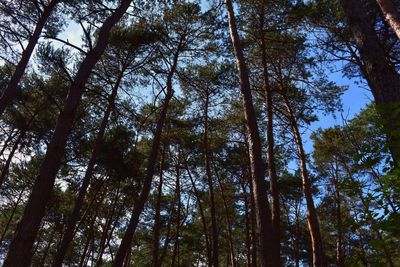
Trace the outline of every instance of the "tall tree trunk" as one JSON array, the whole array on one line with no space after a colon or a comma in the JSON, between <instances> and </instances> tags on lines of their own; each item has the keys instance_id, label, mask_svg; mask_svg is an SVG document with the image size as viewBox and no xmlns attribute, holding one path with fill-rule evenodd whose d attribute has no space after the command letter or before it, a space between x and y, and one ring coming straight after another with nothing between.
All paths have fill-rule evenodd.
<instances>
[{"instance_id":1,"label":"tall tree trunk","mask_svg":"<svg viewBox=\"0 0 400 267\"><path fill-rule=\"evenodd\" d=\"M152 244L153 242L152 251L152 266L155 267L160 267L161 265L159 261L160 255L159 256L160 245L160 241L161 219L161 213L160 215L161 209L162 192L163 184L163 170L165 155L166 146L164 145L161 153L160 166L160 173L157 194L155 211L154 226L153 237Z\"/></svg>"},{"instance_id":2,"label":"tall tree trunk","mask_svg":"<svg viewBox=\"0 0 400 267\"><path fill-rule=\"evenodd\" d=\"M400 16L398 12L397 8L395 4L392 0L376 0L376 1L380 8L385 19L392 28L395 33L400 40Z\"/></svg>"},{"instance_id":3,"label":"tall tree trunk","mask_svg":"<svg viewBox=\"0 0 400 267\"><path fill-rule=\"evenodd\" d=\"M5 108L9 105L18 92L18 85L25 71L27 65L30 59L34 49L39 39L43 29L48 19L58 3L62 1L58 0L51 0L48 5L44 7L43 12L41 12L39 19L35 27L34 32L30 35L27 46L24 50L22 54L21 58L12 76L10 81L7 86L0 98L0 118L4 112Z\"/></svg>"},{"instance_id":4,"label":"tall tree trunk","mask_svg":"<svg viewBox=\"0 0 400 267\"><path fill-rule=\"evenodd\" d=\"M7 173L8 175L10 165L12 161L12 159L16 151L22 140L22 139L25 135L26 131L24 130L22 130L17 139L13 145L12 149L9 154L5 164L2 169L1 173L0 174L0 188L6 179Z\"/></svg>"},{"instance_id":5,"label":"tall tree trunk","mask_svg":"<svg viewBox=\"0 0 400 267\"><path fill-rule=\"evenodd\" d=\"M125 258L128 252L131 248L132 239L139 221L140 214L141 214L150 192L156 165L162 134L168 110L169 103L173 96L174 92L172 86L173 77L176 71L180 50L184 40L181 38L174 56L173 62L167 78L167 87L166 85L167 92L160 115L157 121L156 129L148 160L146 174L141 192L138 199L135 204L132 213L131 218L116 255L115 260L112 266L115 267L122 267Z\"/></svg>"},{"instance_id":6,"label":"tall tree trunk","mask_svg":"<svg viewBox=\"0 0 400 267\"><path fill-rule=\"evenodd\" d=\"M246 230L245 228L246 237L245 241L246 249L246 267L248 267L252 266L251 263L251 241L250 230L251 232L250 226L249 205L248 194L246 188L246 179L245 179L243 174L242 175L243 177L241 183L244 205L244 219Z\"/></svg>"},{"instance_id":7,"label":"tall tree trunk","mask_svg":"<svg viewBox=\"0 0 400 267\"><path fill-rule=\"evenodd\" d=\"M268 69L266 49L265 30L264 31L265 17L265 10L262 10L260 17L260 34L261 42L262 64L263 68L264 88L265 98L266 102L267 120L267 138L268 146L267 151L268 169L268 173L270 181L270 186L272 198L272 225L274 233L273 236L274 239L273 244L273 253L279 255L280 255L280 235L281 237L280 216L279 191L275 160L275 153L274 148L275 144L274 140L273 119L272 94L270 86Z\"/></svg>"},{"instance_id":8,"label":"tall tree trunk","mask_svg":"<svg viewBox=\"0 0 400 267\"><path fill-rule=\"evenodd\" d=\"M225 194L220 176L214 162L214 171L216 175L218 184L223 202L224 210L226 218L226 226L228 234L229 253L228 253L230 261L230 266L235 267L236 267L236 262L234 249L233 240L232 225L231 218L228 206L228 201Z\"/></svg>"},{"instance_id":9,"label":"tall tree trunk","mask_svg":"<svg viewBox=\"0 0 400 267\"><path fill-rule=\"evenodd\" d=\"M384 50L376 33L362 1L360 0L341 0L342 5L351 31L365 66L365 76L373 95L379 111L385 122L386 129L389 140L389 146L393 157L396 161L400 160L400 137L395 130L400 128L400 121L398 115L393 115L398 113L394 110L400 108L400 77L396 71L394 66L386 56Z\"/></svg>"},{"instance_id":10,"label":"tall tree trunk","mask_svg":"<svg viewBox=\"0 0 400 267\"><path fill-rule=\"evenodd\" d=\"M109 16L100 28L96 46L87 55L81 64L74 80L70 87L69 94L65 103L64 109L60 115L52 138L48 146L46 154L41 166L22 218L18 226L15 236L10 245L8 253L4 262L4 267L11 267L18 266L20 267L29 266L32 255L32 247L47 205L50 199L55 181L56 175L60 166L68 137L71 131L72 125L87 81L94 66L100 58L107 46L111 29L121 18L129 7L132 0L123 0L119 6L110 17Z\"/></svg>"},{"instance_id":11,"label":"tall tree trunk","mask_svg":"<svg viewBox=\"0 0 400 267\"><path fill-rule=\"evenodd\" d=\"M180 266L179 258L180 250L179 238L180 234L181 218L181 195L180 174L180 170L179 163L177 163L176 170L176 187L177 207L177 211L175 223L176 223L176 228L174 245L172 257L172 262L171 267Z\"/></svg>"},{"instance_id":12,"label":"tall tree trunk","mask_svg":"<svg viewBox=\"0 0 400 267\"><path fill-rule=\"evenodd\" d=\"M219 248L218 241L218 232L217 225L216 212L214 192L214 188L211 170L210 164L210 160L208 138L208 133L209 129L208 124L209 95L209 93L207 90L204 105L204 126L203 141L204 157L205 167L210 198L211 227L212 231L212 264L209 266L219 267L219 262L218 264L219 259L218 252Z\"/></svg>"},{"instance_id":13,"label":"tall tree trunk","mask_svg":"<svg viewBox=\"0 0 400 267\"><path fill-rule=\"evenodd\" d=\"M74 204L73 210L69 216L65 232L60 245L54 259L52 266L54 267L61 266L70 244L73 239L77 223L79 220L80 214L84 201L87 192L97 159L98 155L101 150L105 133L114 104L116 98L118 93L118 89L122 80L124 72L124 68L120 73L112 89L112 91L108 99L107 107L102 119L99 130L97 134L95 144L89 160L87 168L80 188Z\"/></svg>"},{"instance_id":14,"label":"tall tree trunk","mask_svg":"<svg viewBox=\"0 0 400 267\"><path fill-rule=\"evenodd\" d=\"M343 224L342 220L341 203L341 198L339 188L339 182L338 163L336 160L335 164L334 171L333 183L335 192L334 193L335 202L336 206L336 210L337 230L337 237L336 258L337 266L340 267L344 267L345 265L344 257L343 252Z\"/></svg>"},{"instance_id":15,"label":"tall tree trunk","mask_svg":"<svg viewBox=\"0 0 400 267\"><path fill-rule=\"evenodd\" d=\"M207 223L200 195L197 189L195 182L189 169L188 163L187 162L184 157L185 163L185 167L191 183L199 208L200 215L202 223L204 236L205 238L207 257L207 262L210 266L211 264L211 258L212 260L211 253L211 248L209 239Z\"/></svg>"},{"instance_id":16,"label":"tall tree trunk","mask_svg":"<svg viewBox=\"0 0 400 267\"><path fill-rule=\"evenodd\" d=\"M9 135L8 133L7 137L2 144L2 147L0 151L0 157L3 156L4 151L5 151L8 146L8 145L14 137L14 136L19 134L18 131L15 133L14 132L15 128L13 128L9 131Z\"/></svg>"},{"instance_id":17,"label":"tall tree trunk","mask_svg":"<svg viewBox=\"0 0 400 267\"><path fill-rule=\"evenodd\" d=\"M0 247L3 242L8 230L10 226L14 216L19 204L20 204L23 194L25 190L26 186L24 186L19 194L15 204L13 208L10 216L4 228L0 238Z\"/></svg>"},{"instance_id":18,"label":"tall tree trunk","mask_svg":"<svg viewBox=\"0 0 400 267\"><path fill-rule=\"evenodd\" d=\"M262 266L267 267L273 266L275 267L280 266L280 255L274 254L273 233L271 218L271 213L268 201L267 188L264 176L265 172L262 159L261 144L255 111L254 110L248 71L241 45L235 19L233 6L231 0L226 0L230 33L238 70L240 85L243 101L243 105L245 112L247 139L249 147L249 151L251 171L251 178L253 186L258 228L258 234L260 241L260 253L262 260Z\"/></svg>"},{"instance_id":19,"label":"tall tree trunk","mask_svg":"<svg viewBox=\"0 0 400 267\"><path fill-rule=\"evenodd\" d=\"M120 197L120 183L118 183L116 194L112 203L112 205L111 209L103 227L102 226L103 229L99 245L98 253L96 261L95 266L98 267L102 266L103 262L102 258L106 247L106 243L109 230L113 221L113 218L116 211L117 203Z\"/></svg>"},{"instance_id":20,"label":"tall tree trunk","mask_svg":"<svg viewBox=\"0 0 400 267\"><path fill-rule=\"evenodd\" d=\"M287 110L290 125L292 129L295 140L300 161L300 170L302 179L302 183L303 191L305 196L307 209L307 222L311 238L312 245L313 261L313 267L325 267L326 265L325 255L324 255L322 238L320 230L319 223L317 215L311 190L311 187L308 173L306 155L303 147L303 143L302 139L293 111L287 98L284 92L282 90L282 95L285 103L284 103Z\"/></svg>"}]
</instances>

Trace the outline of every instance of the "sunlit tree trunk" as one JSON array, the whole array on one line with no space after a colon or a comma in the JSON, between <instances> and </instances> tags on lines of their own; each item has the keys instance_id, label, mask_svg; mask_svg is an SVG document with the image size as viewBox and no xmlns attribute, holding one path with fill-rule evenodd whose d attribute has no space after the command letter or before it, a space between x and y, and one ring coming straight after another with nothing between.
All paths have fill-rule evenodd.
<instances>
[{"instance_id":1,"label":"sunlit tree trunk","mask_svg":"<svg viewBox=\"0 0 400 267\"><path fill-rule=\"evenodd\" d=\"M304 195L306 200L307 212L307 222L311 238L312 245L313 261L313 267L326 267L326 262L323 248L323 244L317 213L315 207L313 198L311 190L311 186L308 172L306 155L303 147L303 143L301 135L299 130L298 125L291 106L284 92L282 92L284 102L288 115L289 122L292 129L295 140L300 161L300 169L302 180L302 184Z\"/></svg>"},{"instance_id":2,"label":"sunlit tree trunk","mask_svg":"<svg viewBox=\"0 0 400 267\"><path fill-rule=\"evenodd\" d=\"M271 218L271 213L268 201L267 188L264 176L265 172L262 159L261 148L261 144L255 111L254 110L248 71L241 45L234 15L233 5L231 0L226 0L230 33L235 56L236 56L237 68L239 76L240 85L245 113L247 132L247 140L249 147L249 151L251 171L251 178L254 190L253 194L255 202L258 228L258 234L260 241L260 253L262 266L267 267L273 266L275 267L280 266L280 255L273 254L273 234Z\"/></svg>"},{"instance_id":3,"label":"sunlit tree trunk","mask_svg":"<svg viewBox=\"0 0 400 267\"><path fill-rule=\"evenodd\" d=\"M385 19L392 28L395 33L400 40L400 16L397 7L393 1L391 0L376 0L376 1L380 8Z\"/></svg>"}]
</instances>

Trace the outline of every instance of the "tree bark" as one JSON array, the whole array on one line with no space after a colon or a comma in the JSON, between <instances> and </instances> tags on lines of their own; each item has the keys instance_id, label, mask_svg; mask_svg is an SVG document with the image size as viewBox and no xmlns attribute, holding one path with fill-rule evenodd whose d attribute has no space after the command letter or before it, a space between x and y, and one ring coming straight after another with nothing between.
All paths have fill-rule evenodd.
<instances>
[{"instance_id":1,"label":"tree bark","mask_svg":"<svg viewBox=\"0 0 400 267\"><path fill-rule=\"evenodd\" d=\"M219 262L218 264L219 259L218 252L219 248L218 241L218 232L217 225L216 212L214 192L214 188L213 181L210 164L209 146L208 141L208 120L209 98L209 93L207 88L204 104L204 129L203 138L204 160L208 186L209 190L210 202L211 224L212 234L212 264L209 266L219 267Z\"/></svg>"},{"instance_id":2,"label":"tree bark","mask_svg":"<svg viewBox=\"0 0 400 267\"><path fill-rule=\"evenodd\" d=\"M317 215L311 190L311 187L308 173L306 155L303 147L303 143L302 139L293 111L287 98L282 91L282 94L288 114L289 122L292 129L295 140L300 161L300 170L302 179L302 183L303 191L305 196L307 209L307 222L310 234L312 244L313 262L313 267L323 267L327 266L324 253L323 247L323 243L321 234Z\"/></svg>"},{"instance_id":3,"label":"tree bark","mask_svg":"<svg viewBox=\"0 0 400 267\"><path fill-rule=\"evenodd\" d=\"M180 174L180 170L179 163L177 163L176 168L176 187L177 207L177 211L175 223L176 225L175 238L172 257L172 260L171 267L180 266L179 256L180 254L180 245L179 238L180 234L181 218L181 195Z\"/></svg>"},{"instance_id":4,"label":"tree bark","mask_svg":"<svg viewBox=\"0 0 400 267\"><path fill-rule=\"evenodd\" d=\"M167 114L170 100L172 99L174 92L172 86L173 77L177 67L179 55L183 40L182 38L178 45L177 51L175 52L173 62L167 78L167 92L160 115L157 121L156 129L151 148L147 165L147 170L142 189L138 199L135 204L132 213L127 229L124 235L115 258L115 260L112 266L115 267L122 267L125 258L131 247L132 239L139 221L140 214L142 213L146 201L150 192L154 174L160 145L161 141L161 137Z\"/></svg>"},{"instance_id":5,"label":"tree bark","mask_svg":"<svg viewBox=\"0 0 400 267\"><path fill-rule=\"evenodd\" d=\"M260 31L261 45L262 61L264 84L264 89L266 105L267 117L267 138L268 146L267 151L268 169L268 173L270 181L270 186L272 198L272 215L273 239L273 253L279 255L281 250L280 241L281 231L279 195L278 179L276 169L274 145L275 147L274 137L273 120L272 94L269 79L267 59L266 48L264 24L265 16L263 9L260 15ZM282 264L279 262L280 266Z\"/></svg>"},{"instance_id":6,"label":"tree bark","mask_svg":"<svg viewBox=\"0 0 400 267\"><path fill-rule=\"evenodd\" d=\"M398 12L397 8L395 4L392 0L376 0L376 1L380 8L385 19L391 27L395 33L398 38L400 39L400 16Z\"/></svg>"},{"instance_id":7,"label":"tree bark","mask_svg":"<svg viewBox=\"0 0 400 267\"><path fill-rule=\"evenodd\" d=\"M59 0L52 0L48 5L44 7L42 14L41 14L33 32L28 41L27 47L25 48L13 74L10 81L7 86L0 98L0 118L4 112L5 108L9 105L18 92L18 85L25 71L27 65L30 59L34 49L39 39L43 29L48 19L58 3L61 1Z\"/></svg>"},{"instance_id":8,"label":"tree bark","mask_svg":"<svg viewBox=\"0 0 400 267\"><path fill-rule=\"evenodd\" d=\"M165 155L165 148L166 150L165 144L162 150L160 164L160 173L156 203L155 212L153 237L152 256L152 266L155 267L160 267L161 265L159 261L160 258L159 253L160 247L159 245L160 241L161 219L161 214L160 216L161 208L162 191L163 185L163 170Z\"/></svg>"},{"instance_id":9,"label":"tree bark","mask_svg":"<svg viewBox=\"0 0 400 267\"><path fill-rule=\"evenodd\" d=\"M99 130L96 137L95 145L91 154L85 174L80 188L74 204L73 210L69 216L65 232L63 236L62 240L54 259L52 266L54 267L61 266L70 244L73 239L77 223L79 220L80 214L84 201L90 182L98 156L101 150L105 133L114 104L115 100L117 96L119 87L123 77L124 68L120 73L112 89L112 91L108 99L107 107L102 119Z\"/></svg>"},{"instance_id":10,"label":"tree bark","mask_svg":"<svg viewBox=\"0 0 400 267\"><path fill-rule=\"evenodd\" d=\"M9 171L9 168L13 157L16 151L22 140L22 139L25 135L26 131L24 130L22 130L17 139L13 145L12 149L9 154L5 164L2 169L1 173L0 174L0 188L4 182Z\"/></svg>"},{"instance_id":11,"label":"tree bark","mask_svg":"<svg viewBox=\"0 0 400 267\"><path fill-rule=\"evenodd\" d=\"M365 66L365 76L371 90L379 111L385 122L386 130L389 140L389 147L395 161L400 160L400 136L394 132L400 127L399 118L394 111L400 108L400 77L396 71L394 66L386 56L382 45L369 18L366 10L361 0L341 0L342 5L352 34Z\"/></svg>"},{"instance_id":12,"label":"tree bark","mask_svg":"<svg viewBox=\"0 0 400 267\"><path fill-rule=\"evenodd\" d=\"M189 177L195 196L197 200L197 203L199 207L199 210L201 218L203 229L205 239L207 255L207 262L210 266L211 264L211 258L212 260L211 253L211 248L208 233L207 221L206 220L204 211L203 206L201 202L201 198L196 186L195 182L191 174L187 161L185 161L185 165L187 173Z\"/></svg>"},{"instance_id":13,"label":"tree bark","mask_svg":"<svg viewBox=\"0 0 400 267\"><path fill-rule=\"evenodd\" d=\"M268 201L267 189L264 175L265 173L261 154L261 143L256 116L254 109L251 91L248 71L241 45L234 15L233 5L231 0L226 0L230 33L238 70L240 85L243 101L243 105L245 112L247 139L249 150L251 173L251 178L253 186L258 228L258 234L260 241L260 251L262 266L267 267L273 266L275 267L280 266L280 255L274 254L273 233L271 218L271 213Z\"/></svg>"},{"instance_id":14,"label":"tree bark","mask_svg":"<svg viewBox=\"0 0 400 267\"><path fill-rule=\"evenodd\" d=\"M10 245L8 253L4 262L4 267L12 267L16 266L20 267L29 266L32 256L32 247L47 205L50 199L58 170L64 153L65 147L85 86L93 68L103 53L107 45L111 29L122 17L130 5L132 0L123 0L119 6L110 17L109 16L100 28L96 46L87 55L83 61L71 86L69 92L64 108L59 117L54 134L48 146L46 154L39 171L39 173L30 196L22 218L18 226L15 236Z\"/></svg>"}]
</instances>

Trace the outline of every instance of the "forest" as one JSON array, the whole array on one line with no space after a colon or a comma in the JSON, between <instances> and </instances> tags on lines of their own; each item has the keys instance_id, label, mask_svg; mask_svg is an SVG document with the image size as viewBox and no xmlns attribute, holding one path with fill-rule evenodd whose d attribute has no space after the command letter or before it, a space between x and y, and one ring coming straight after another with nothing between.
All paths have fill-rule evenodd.
<instances>
[{"instance_id":1,"label":"forest","mask_svg":"<svg viewBox=\"0 0 400 267\"><path fill-rule=\"evenodd\" d=\"M159 267L163 266L258 267L303 266L400 267L400 0L40 0L0 0L0 265L5 267L66 266Z\"/></svg>"}]
</instances>

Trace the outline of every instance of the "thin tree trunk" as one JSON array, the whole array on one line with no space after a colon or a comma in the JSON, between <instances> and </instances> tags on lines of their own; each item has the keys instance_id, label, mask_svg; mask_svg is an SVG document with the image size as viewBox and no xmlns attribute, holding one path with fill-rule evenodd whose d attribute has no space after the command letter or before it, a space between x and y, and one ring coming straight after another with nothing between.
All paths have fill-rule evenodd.
<instances>
[{"instance_id":1,"label":"thin tree trunk","mask_svg":"<svg viewBox=\"0 0 400 267\"><path fill-rule=\"evenodd\" d=\"M180 250L179 241L180 232L181 218L181 195L180 174L180 170L179 163L177 163L176 170L176 188L177 204L177 208L176 227L175 238L173 251L172 260L172 267L175 267L177 262L177 266L180 266L179 259L179 248Z\"/></svg>"},{"instance_id":2,"label":"thin tree trunk","mask_svg":"<svg viewBox=\"0 0 400 267\"><path fill-rule=\"evenodd\" d=\"M141 214L150 192L156 165L158 153L160 145L162 133L168 110L169 103L173 96L172 80L177 67L179 54L183 41L182 37L174 56L173 63L167 78L167 92L159 118L157 121L156 129L151 148L147 165L147 170L142 189L138 199L135 204L132 213L128 226L120 245L113 264L112 267L122 267L125 258L131 247L132 239L139 221L140 214Z\"/></svg>"},{"instance_id":3,"label":"thin tree trunk","mask_svg":"<svg viewBox=\"0 0 400 267\"><path fill-rule=\"evenodd\" d=\"M59 248L53 262L52 266L54 267L61 266L70 244L73 239L77 223L79 220L80 214L84 201L90 182L98 156L101 150L105 133L114 104L116 98L118 93L118 89L122 80L124 72L124 68L117 78L116 82L113 87L112 91L108 99L108 104L105 112L102 119L99 130L96 137L95 145L90 158L88 164L83 180L74 204L73 210L69 216L65 232L63 237Z\"/></svg>"},{"instance_id":4,"label":"thin tree trunk","mask_svg":"<svg viewBox=\"0 0 400 267\"><path fill-rule=\"evenodd\" d=\"M152 266L155 267L160 267L161 265L159 261L160 255L159 257L159 252L160 248L159 247L160 241L161 219L160 210L161 212L162 187L163 189L163 170L165 155L166 146L164 145L163 149L162 150L160 162L160 174L157 192L157 195L155 211L154 226L153 237L152 258Z\"/></svg>"},{"instance_id":5,"label":"thin tree trunk","mask_svg":"<svg viewBox=\"0 0 400 267\"><path fill-rule=\"evenodd\" d=\"M247 140L249 147L249 151L251 171L251 178L254 190L253 194L255 202L258 228L258 235L260 239L260 253L263 267L268 267L272 266L276 267L280 266L280 254L273 254L273 246L274 235L272 227L271 213L268 201L267 188L264 176L265 172L262 159L261 144L255 111L254 110L249 78L247 67L241 45L234 15L233 5L231 0L226 0L230 33L235 56L236 56L237 66L245 113L246 124Z\"/></svg>"},{"instance_id":6,"label":"thin tree trunk","mask_svg":"<svg viewBox=\"0 0 400 267\"><path fill-rule=\"evenodd\" d=\"M334 174L333 181L335 192L334 192L336 207L337 232L337 241L336 254L336 258L337 266L340 267L345 267L344 263L343 246L343 224L342 220L341 203L341 198L339 188L339 179L338 168L338 164L339 163L335 162Z\"/></svg>"},{"instance_id":7,"label":"thin tree trunk","mask_svg":"<svg viewBox=\"0 0 400 267\"><path fill-rule=\"evenodd\" d=\"M16 129L12 128L6 139L5 139L1 150L0 151L0 157L3 156L4 151L5 151L8 146L8 145L14 137L14 130ZM16 135L18 134L18 130L15 134Z\"/></svg>"},{"instance_id":8,"label":"thin tree trunk","mask_svg":"<svg viewBox=\"0 0 400 267\"><path fill-rule=\"evenodd\" d=\"M208 120L209 98L209 92L206 92L206 95L204 103L204 127L203 140L204 158L207 181L209 189L210 201L211 224L212 234L212 264L209 266L219 267L219 262L218 264L219 259L218 252L219 248L218 241L218 232L217 225L216 212L214 192L214 187L213 182L210 165L210 160L208 140Z\"/></svg>"},{"instance_id":9,"label":"thin tree trunk","mask_svg":"<svg viewBox=\"0 0 400 267\"><path fill-rule=\"evenodd\" d=\"M45 249L44 254L42 258L39 266L45 266L45 262L49 252L51 246L53 242L54 236L56 232L57 228L55 225L52 231L49 240L48 238L48 243Z\"/></svg>"},{"instance_id":10,"label":"thin tree trunk","mask_svg":"<svg viewBox=\"0 0 400 267\"><path fill-rule=\"evenodd\" d=\"M243 177L241 184L243 194L244 206L244 216L246 237L245 241L246 247L246 267L248 267L252 266L251 263L251 243L250 228L249 207L248 194L246 188L246 181Z\"/></svg>"},{"instance_id":11,"label":"thin tree trunk","mask_svg":"<svg viewBox=\"0 0 400 267\"><path fill-rule=\"evenodd\" d=\"M111 29L122 17L130 5L132 0L122 0L121 4L110 17L109 16L100 28L96 46L87 55L83 61L71 86L69 92L64 108L59 117L55 131L49 145L44 159L40 168L39 173L30 196L22 218L18 226L15 236L10 245L8 253L4 262L4 267L12 267L16 266L20 267L29 266L32 256L32 247L47 205L50 199L53 189L57 172L60 166L62 158L64 154L65 147L85 86L88 79L94 66L100 58L107 46Z\"/></svg>"},{"instance_id":12,"label":"thin tree trunk","mask_svg":"<svg viewBox=\"0 0 400 267\"><path fill-rule=\"evenodd\" d=\"M218 173L215 164L214 165L214 171L216 175L223 203L226 219L226 225L228 234L229 254L230 263L232 267L236 267L235 253L234 250L233 239L232 226L231 219L228 207L228 202L226 198L226 196L224 192L222 183L221 178Z\"/></svg>"},{"instance_id":13,"label":"thin tree trunk","mask_svg":"<svg viewBox=\"0 0 400 267\"><path fill-rule=\"evenodd\" d=\"M102 257L106 247L106 243L109 230L111 226L116 209L118 200L121 196L120 195L120 184L118 183L116 194L113 202L111 210L108 216L107 217L100 240L98 253L96 262L95 266L97 267L102 266L103 262L102 261Z\"/></svg>"},{"instance_id":14,"label":"thin tree trunk","mask_svg":"<svg viewBox=\"0 0 400 267\"><path fill-rule=\"evenodd\" d=\"M300 132L292 109L286 96L283 91L282 94L288 114L289 121L294 135L298 153L300 161L300 169L302 180L303 191L305 196L307 208L307 222L310 234L312 244L313 260L313 267L322 267L326 266L326 262L323 248L323 244L317 215L312 194L306 162L307 162L302 140Z\"/></svg>"},{"instance_id":15,"label":"thin tree trunk","mask_svg":"<svg viewBox=\"0 0 400 267\"><path fill-rule=\"evenodd\" d=\"M1 117L5 109L11 102L16 96L18 92L18 85L25 71L27 65L30 59L34 49L39 39L43 29L48 19L58 3L61 1L59 0L51 0L48 5L44 7L43 11L40 16L38 22L35 27L34 32L30 35L27 46L24 50L22 54L21 58L15 69L10 81L7 86L0 98L0 117Z\"/></svg>"},{"instance_id":16,"label":"thin tree trunk","mask_svg":"<svg viewBox=\"0 0 400 267\"><path fill-rule=\"evenodd\" d=\"M184 158L185 162L185 167L191 183L199 208L200 215L202 223L206 246L207 256L207 262L210 266L211 264L211 250L209 238L208 233L207 221L206 220L202 203L200 195L198 191L194 180L189 169L189 167L187 162Z\"/></svg>"},{"instance_id":17,"label":"thin tree trunk","mask_svg":"<svg viewBox=\"0 0 400 267\"><path fill-rule=\"evenodd\" d=\"M18 196L17 200L13 208L10 216L5 226L1 236L0 239L0 245L1 245L11 224L13 218L22 198L26 186L25 185Z\"/></svg>"},{"instance_id":18,"label":"thin tree trunk","mask_svg":"<svg viewBox=\"0 0 400 267\"><path fill-rule=\"evenodd\" d=\"M266 101L267 121L267 138L268 146L267 151L268 169L268 173L270 181L270 186L272 198L272 225L274 233L273 236L273 253L279 255L280 255L281 246L280 245L281 227L280 216L279 191L275 160L275 153L274 148L275 144L274 140L273 119L272 94L269 79L267 59L265 38L266 38L264 29L265 17L264 10L261 11L260 18L260 35L261 41L262 63L263 68L264 88L265 97ZM282 264L279 262L280 266Z\"/></svg>"},{"instance_id":19,"label":"thin tree trunk","mask_svg":"<svg viewBox=\"0 0 400 267\"><path fill-rule=\"evenodd\" d=\"M398 12L397 8L395 4L392 0L376 0L376 1L380 8L385 19L392 28L395 33L400 40L400 16Z\"/></svg>"},{"instance_id":20,"label":"thin tree trunk","mask_svg":"<svg viewBox=\"0 0 400 267\"><path fill-rule=\"evenodd\" d=\"M12 159L16 151L22 140L22 139L25 135L26 131L24 130L22 130L17 139L13 145L12 149L6 161L5 165L4 165L0 174L0 188L4 182L9 171L9 168L12 161Z\"/></svg>"},{"instance_id":21,"label":"thin tree trunk","mask_svg":"<svg viewBox=\"0 0 400 267\"><path fill-rule=\"evenodd\" d=\"M376 103L378 107L378 111L384 119L387 133L389 140L389 146L394 160L398 161L400 158L400 136L396 134L396 129L400 128L400 121L398 115L392 114L398 114L395 110L399 108L400 102L400 77L396 71L394 66L386 56L384 50L369 18L363 3L361 0L341 0L342 5L351 31L365 66L365 76L374 97Z\"/></svg>"}]
</instances>

